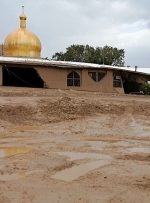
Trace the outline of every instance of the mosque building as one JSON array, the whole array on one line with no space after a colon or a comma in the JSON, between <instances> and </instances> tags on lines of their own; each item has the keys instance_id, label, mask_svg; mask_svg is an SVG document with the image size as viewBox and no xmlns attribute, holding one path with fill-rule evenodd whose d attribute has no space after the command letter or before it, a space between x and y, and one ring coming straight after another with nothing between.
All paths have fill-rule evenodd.
<instances>
[{"instance_id":1,"label":"mosque building","mask_svg":"<svg viewBox=\"0 0 150 203\"><path fill-rule=\"evenodd\" d=\"M144 83L150 80L150 74L143 73L138 71L123 67L119 67L86 63L73 62L59 61L54 61L46 59L41 59L41 50L42 46L40 41L38 37L33 33L26 28L26 24L27 18L24 13L24 8L20 18L20 26L18 30L9 34L4 41L3 45L0 45L0 85L3 86L31 87L46 88L61 89L65 90L70 89L79 90L100 92L111 93L129 93L133 92L138 91L138 87L134 84L139 84Z\"/></svg>"}]
</instances>

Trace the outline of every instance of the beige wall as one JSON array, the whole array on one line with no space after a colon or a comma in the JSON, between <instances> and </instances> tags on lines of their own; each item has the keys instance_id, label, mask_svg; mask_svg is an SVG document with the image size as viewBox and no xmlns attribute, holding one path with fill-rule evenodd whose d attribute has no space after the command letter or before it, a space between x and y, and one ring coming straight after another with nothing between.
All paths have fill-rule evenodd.
<instances>
[{"instance_id":1,"label":"beige wall","mask_svg":"<svg viewBox=\"0 0 150 203\"><path fill-rule=\"evenodd\" d=\"M54 68L49 68L51 67L47 68L40 67L36 68L35 68L38 73L46 84L47 88L65 89L67 88L66 79L67 72L66 69Z\"/></svg>"},{"instance_id":2,"label":"beige wall","mask_svg":"<svg viewBox=\"0 0 150 203\"><path fill-rule=\"evenodd\" d=\"M34 67L34 68L38 73L45 83L45 87L53 89L72 89L77 90L92 91L96 92L115 93L124 93L124 89L122 88L114 88L113 85L113 71L109 70L107 70L105 77L98 82L96 82L89 76L88 72L95 71L92 69L71 69L55 67L47 67L49 68L43 67ZM67 76L71 71L76 71L80 76L80 87L68 87L67 84ZM0 85L4 84L3 83L2 76L2 67L0 64Z\"/></svg>"},{"instance_id":3,"label":"beige wall","mask_svg":"<svg viewBox=\"0 0 150 203\"><path fill-rule=\"evenodd\" d=\"M83 69L73 69L59 68L47 67L49 68L41 67L35 67L36 70L39 74L43 80L46 84L47 88L66 89L82 90L91 91L96 91L110 93L116 92L115 89L114 87L113 89L113 71L109 70L108 70L106 75L101 81L97 82L94 81L88 74L88 72L91 70ZM81 78L81 82L80 87L68 87L67 84L67 74L74 70L79 73Z\"/></svg>"},{"instance_id":4,"label":"beige wall","mask_svg":"<svg viewBox=\"0 0 150 203\"><path fill-rule=\"evenodd\" d=\"M82 71L82 90L94 91L105 92L113 92L113 73L111 71L107 71L107 72L104 78L98 82L95 82L88 74L88 73L90 70L85 69L83 70Z\"/></svg>"}]
</instances>

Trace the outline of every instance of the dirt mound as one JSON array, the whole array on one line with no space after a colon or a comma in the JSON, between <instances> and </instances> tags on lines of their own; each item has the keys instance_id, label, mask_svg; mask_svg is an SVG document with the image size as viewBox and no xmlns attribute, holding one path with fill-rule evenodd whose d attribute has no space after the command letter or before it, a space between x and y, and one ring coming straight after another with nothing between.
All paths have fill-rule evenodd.
<instances>
[{"instance_id":1,"label":"dirt mound","mask_svg":"<svg viewBox=\"0 0 150 203\"><path fill-rule=\"evenodd\" d=\"M30 107L20 106L14 107L16 106L5 105L7 106L0 106L0 108L1 120L5 120L11 122L16 122L14 123L21 122L25 122L23 121L34 119L34 115L35 111L33 110L36 110Z\"/></svg>"},{"instance_id":2,"label":"dirt mound","mask_svg":"<svg viewBox=\"0 0 150 203\"><path fill-rule=\"evenodd\" d=\"M95 93L87 92L38 89L26 88L3 88L0 88L0 154L0 202L30 202L35 203L48 202L75 203L92 202L90 203L101 202L105 203L112 202L116 203L120 202L124 203L128 202L145 203L150 203L150 197L149 193L150 185L150 155L149 150L150 144L150 97L129 95L122 95ZM63 181L64 173L72 179Z\"/></svg>"},{"instance_id":3,"label":"dirt mound","mask_svg":"<svg viewBox=\"0 0 150 203\"><path fill-rule=\"evenodd\" d=\"M124 114L150 116L150 102L142 102L137 100L136 103L134 100L128 101L120 101L114 98L113 101L111 96L107 94L107 98L100 97L94 94L89 99L86 94L81 96L76 95L76 93L72 94L66 96L65 93L62 97L61 92L59 95L59 91L56 91L55 97L52 95L43 97L23 97L25 100L19 103L14 103L14 99L16 102L21 97L10 97L6 104L3 102L0 106L1 120L7 121L13 123L25 123L29 124L32 122L45 123L62 121L63 120L70 120L80 118L86 116L101 114L109 114L124 115ZM5 97L1 97L1 102Z\"/></svg>"}]
</instances>

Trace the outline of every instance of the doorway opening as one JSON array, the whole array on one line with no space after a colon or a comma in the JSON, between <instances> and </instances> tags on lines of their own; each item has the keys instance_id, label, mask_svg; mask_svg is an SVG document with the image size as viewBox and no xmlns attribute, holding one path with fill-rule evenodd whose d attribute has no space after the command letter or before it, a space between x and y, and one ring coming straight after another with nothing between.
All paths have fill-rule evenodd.
<instances>
[{"instance_id":1,"label":"doorway opening","mask_svg":"<svg viewBox=\"0 0 150 203\"><path fill-rule=\"evenodd\" d=\"M123 82L124 90L126 94L135 93L140 93L141 85L143 84L136 82L138 81L127 79L129 78L123 78Z\"/></svg>"},{"instance_id":2,"label":"doorway opening","mask_svg":"<svg viewBox=\"0 0 150 203\"><path fill-rule=\"evenodd\" d=\"M3 65L3 86L7 86L24 87L41 88L45 87L44 86L44 82L41 78L37 72L34 68L16 67L10 67L5 65L4 67Z\"/></svg>"}]
</instances>

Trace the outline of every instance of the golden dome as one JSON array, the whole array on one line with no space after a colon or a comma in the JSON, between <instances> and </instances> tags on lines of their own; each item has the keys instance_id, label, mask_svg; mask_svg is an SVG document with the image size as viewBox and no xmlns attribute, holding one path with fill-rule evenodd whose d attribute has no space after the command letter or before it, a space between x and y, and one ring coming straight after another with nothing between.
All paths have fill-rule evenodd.
<instances>
[{"instance_id":1,"label":"golden dome","mask_svg":"<svg viewBox=\"0 0 150 203\"><path fill-rule=\"evenodd\" d=\"M7 36L4 42L4 56L20 57L39 58L40 58L41 50L41 43L37 36L33 33L27 30L26 27L26 17L23 12L23 14L20 17L20 27L17 31L12 33Z\"/></svg>"}]
</instances>

